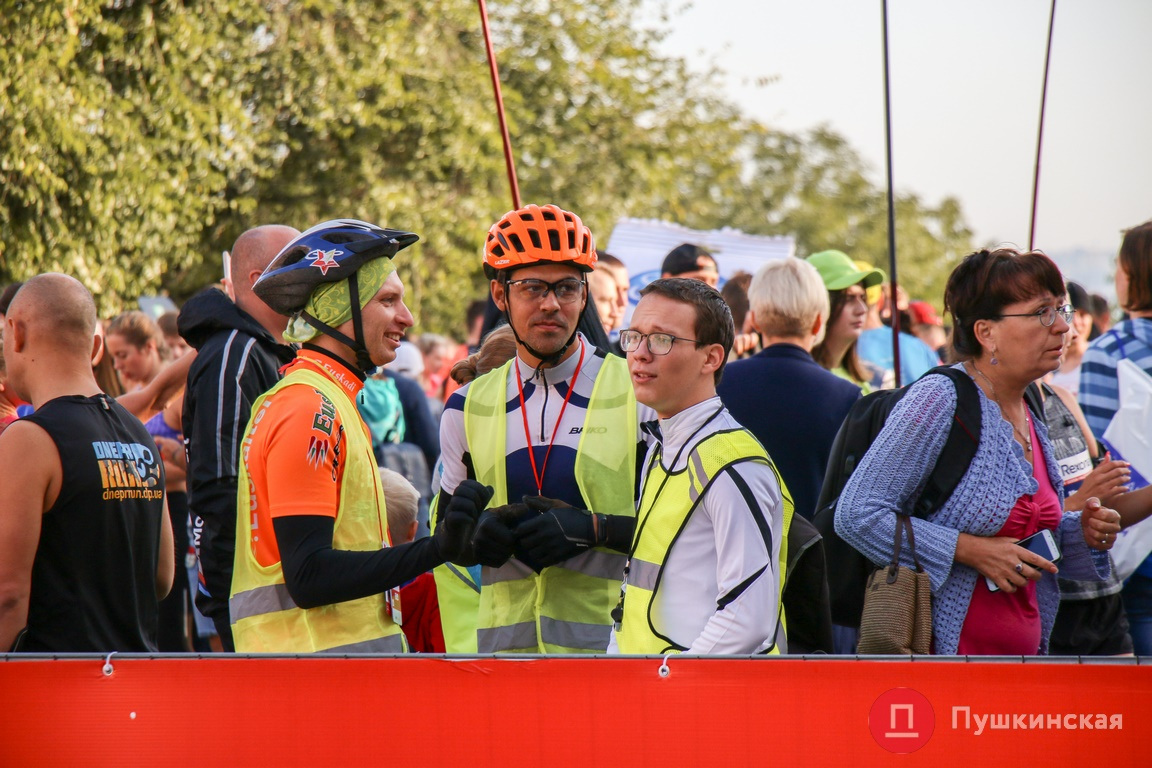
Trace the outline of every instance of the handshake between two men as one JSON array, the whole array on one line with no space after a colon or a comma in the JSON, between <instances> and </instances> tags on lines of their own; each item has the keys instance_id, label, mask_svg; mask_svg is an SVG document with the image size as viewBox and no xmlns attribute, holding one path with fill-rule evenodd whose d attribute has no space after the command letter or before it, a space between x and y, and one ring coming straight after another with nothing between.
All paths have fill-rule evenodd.
<instances>
[{"instance_id":1,"label":"handshake between two men","mask_svg":"<svg viewBox=\"0 0 1152 768\"><path fill-rule=\"evenodd\" d=\"M434 535L442 557L460 566L481 565L494 568L502 566L513 556L537 572L568 559L590 548L602 546L627 553L634 530L634 519L597 513L573 507L562 501L541 496L525 496L521 502L486 509L494 493L493 489L469 478L461 482L445 508Z\"/></svg>"}]
</instances>

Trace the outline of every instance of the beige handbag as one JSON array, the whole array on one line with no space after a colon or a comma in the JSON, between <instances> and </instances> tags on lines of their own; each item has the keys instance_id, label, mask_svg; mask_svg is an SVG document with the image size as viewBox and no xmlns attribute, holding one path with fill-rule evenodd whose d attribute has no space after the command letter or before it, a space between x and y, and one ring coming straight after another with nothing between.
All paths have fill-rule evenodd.
<instances>
[{"instance_id":1,"label":"beige handbag","mask_svg":"<svg viewBox=\"0 0 1152 768\"><path fill-rule=\"evenodd\" d=\"M929 654L931 649L932 627L930 578L920 565L915 550L913 527L908 516L898 514L895 529L893 557L889 565L873 572L866 586L857 653L863 654L890 655ZM902 529L907 531L908 545L916 570L898 565L902 542Z\"/></svg>"}]
</instances>

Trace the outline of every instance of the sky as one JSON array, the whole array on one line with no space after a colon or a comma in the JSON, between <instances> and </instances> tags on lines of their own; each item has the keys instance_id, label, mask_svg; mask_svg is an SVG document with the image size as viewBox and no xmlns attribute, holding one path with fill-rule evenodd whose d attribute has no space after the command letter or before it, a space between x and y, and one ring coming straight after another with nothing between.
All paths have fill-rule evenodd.
<instances>
[{"instance_id":1,"label":"sky","mask_svg":"<svg viewBox=\"0 0 1152 768\"><path fill-rule=\"evenodd\" d=\"M959 199L977 245L1004 243L1027 247L1050 0L888 0L894 180L897 191L916 193L930 205L949 195ZM1068 276L1095 290L1109 290L1115 255L1124 229L1152 217L1152 0L1061 0L1057 3L1044 130L1035 245L1053 256ZM885 158L882 2L873 0L670 0L670 33L662 46L702 71L713 64L726 72L727 94L748 114L774 127L796 131L826 123L845 137L873 168L875 182L884 183ZM655 10L662 0L649 0L648 26L661 26Z\"/></svg>"}]
</instances>

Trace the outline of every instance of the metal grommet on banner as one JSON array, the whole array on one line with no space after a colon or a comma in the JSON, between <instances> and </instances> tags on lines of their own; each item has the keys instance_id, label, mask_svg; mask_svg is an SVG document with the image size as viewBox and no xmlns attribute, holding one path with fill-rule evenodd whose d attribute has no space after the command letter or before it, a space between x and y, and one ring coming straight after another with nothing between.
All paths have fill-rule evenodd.
<instances>
[{"instance_id":1,"label":"metal grommet on banner","mask_svg":"<svg viewBox=\"0 0 1152 768\"><path fill-rule=\"evenodd\" d=\"M114 670L111 660L116 653L115 650L107 655L103 666L102 671L105 676L111 676Z\"/></svg>"},{"instance_id":2,"label":"metal grommet on banner","mask_svg":"<svg viewBox=\"0 0 1152 768\"><path fill-rule=\"evenodd\" d=\"M659 667L658 671L659 677L666 678L670 676L670 668L668 664L668 660L673 654L669 653L664 655L661 666Z\"/></svg>"}]
</instances>

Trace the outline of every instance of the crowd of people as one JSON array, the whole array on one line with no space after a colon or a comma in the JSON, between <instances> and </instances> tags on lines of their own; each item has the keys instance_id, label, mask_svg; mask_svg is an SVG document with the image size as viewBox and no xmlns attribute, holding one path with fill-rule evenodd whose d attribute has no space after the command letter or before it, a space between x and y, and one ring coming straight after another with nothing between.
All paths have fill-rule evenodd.
<instances>
[{"instance_id":1,"label":"crowd of people","mask_svg":"<svg viewBox=\"0 0 1152 768\"><path fill-rule=\"evenodd\" d=\"M413 330L415 320L405 303L406 255L419 235L346 218L305 229L266 224L243 232L227 256L224 279L160 318L135 310L101 321L89 287L64 274L38 274L0 294L0 463L21 468L21 481L0 483L0 649L31 652L121 652L730 654L855 653L858 626L833 619L827 585L842 564L826 555L814 525L835 444L864 396L906 387L834 502L835 534L877 566L888 562L904 515L932 589L932 653L947 655L1152 655L1152 558L1121 580L1108 557L1118 533L1152 513L1152 491L1099 441L1120 407L1118 360L1152 373L1152 221L1126 232L1115 276L1121 323L1041 252L1002 248L972 252L952 271L940 306L893 291L884 271L836 249L766 262L756 273L723 276L716 256L694 243L674 247L651 284L633 285L625 262L600 250L578 215L554 205L527 205L494 222L481 251L490 293L468 304L458 340ZM919 501L946 456L945 442L968 411L978 412L970 460L955 488L922 515ZM1043 554L1016 543L1046 530L1057 549Z\"/></svg>"}]
</instances>

